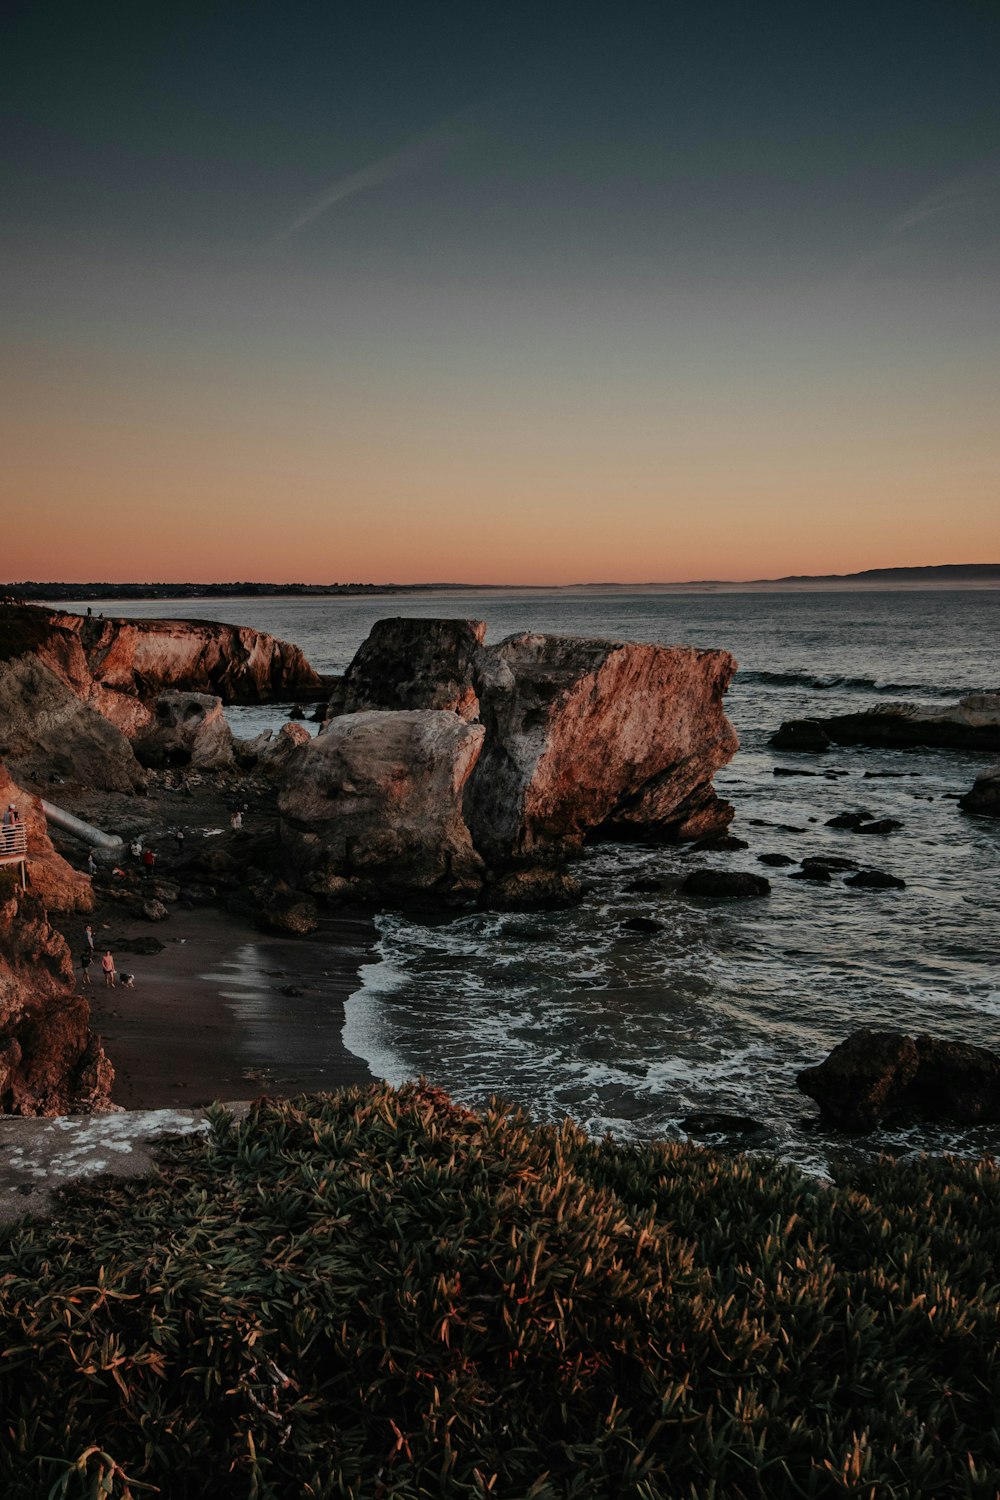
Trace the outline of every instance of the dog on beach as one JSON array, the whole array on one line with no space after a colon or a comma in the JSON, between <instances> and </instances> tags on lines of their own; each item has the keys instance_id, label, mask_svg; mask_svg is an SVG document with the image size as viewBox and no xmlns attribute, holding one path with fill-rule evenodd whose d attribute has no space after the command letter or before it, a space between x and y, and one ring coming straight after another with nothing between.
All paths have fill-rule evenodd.
<instances>
[{"instance_id":1,"label":"dog on beach","mask_svg":"<svg viewBox=\"0 0 1000 1500\"><path fill-rule=\"evenodd\" d=\"M120 972L118 977L122 988L134 989L135 976L130 973Z\"/></svg>"}]
</instances>

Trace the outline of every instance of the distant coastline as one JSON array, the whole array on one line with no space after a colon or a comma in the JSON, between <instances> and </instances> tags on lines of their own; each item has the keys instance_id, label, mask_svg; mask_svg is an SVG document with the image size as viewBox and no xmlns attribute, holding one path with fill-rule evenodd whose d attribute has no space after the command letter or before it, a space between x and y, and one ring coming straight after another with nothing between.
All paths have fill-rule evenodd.
<instances>
[{"instance_id":1,"label":"distant coastline","mask_svg":"<svg viewBox=\"0 0 1000 1500\"><path fill-rule=\"evenodd\" d=\"M791 575L771 579L737 580L708 579L677 582L591 582L566 585L496 584L450 582L404 583L342 583L320 584L263 582L193 583L20 581L0 584L0 594L23 601L111 600L257 597L262 596L360 596L454 592L490 593L516 591L541 592L618 591L692 593L764 591L899 589L1000 588L1000 563L990 564L956 564L870 569L849 574Z\"/></svg>"}]
</instances>

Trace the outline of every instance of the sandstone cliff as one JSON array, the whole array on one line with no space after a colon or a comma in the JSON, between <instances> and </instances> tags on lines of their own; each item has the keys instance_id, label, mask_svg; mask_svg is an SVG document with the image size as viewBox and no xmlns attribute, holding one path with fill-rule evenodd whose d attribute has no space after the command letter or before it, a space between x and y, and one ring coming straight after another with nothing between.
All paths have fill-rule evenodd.
<instances>
[{"instance_id":1,"label":"sandstone cliff","mask_svg":"<svg viewBox=\"0 0 1000 1500\"><path fill-rule=\"evenodd\" d=\"M203 621L98 619L29 606L0 606L0 742L7 756L28 779L44 780L53 774L103 790L130 790L143 786L145 778L128 741L151 736L157 725L157 698L167 690L206 693L233 704L320 695L322 684L298 647L248 628Z\"/></svg>"},{"instance_id":2,"label":"sandstone cliff","mask_svg":"<svg viewBox=\"0 0 1000 1500\"><path fill-rule=\"evenodd\" d=\"M332 717L313 744L288 759L279 803L285 847L297 877L305 875L316 893L353 894L396 900L433 893L445 872L457 873L452 898L473 894L487 865L494 876L507 868L556 864L578 851L586 836L674 840L723 831L733 812L715 796L711 779L738 746L721 701L737 664L727 652L542 635L519 635L486 647L481 621L394 619L378 623L346 672L335 708L364 704L366 709ZM474 753L459 732L478 711ZM369 849L372 853L363 892L359 884Z\"/></svg>"},{"instance_id":3,"label":"sandstone cliff","mask_svg":"<svg viewBox=\"0 0 1000 1500\"><path fill-rule=\"evenodd\" d=\"M544 635L512 636L479 656L477 683L487 742L466 793L465 810L474 843L490 863L558 858L578 849L587 835L675 840L723 830L733 811L714 796L711 777L733 756L739 742L723 711L723 695L737 667L729 652Z\"/></svg>"},{"instance_id":4,"label":"sandstone cliff","mask_svg":"<svg viewBox=\"0 0 1000 1500\"><path fill-rule=\"evenodd\" d=\"M11 866L0 868L0 1114L53 1115L78 1110L108 1109L114 1072L91 1028L87 999L75 993L72 960L67 943L49 923L47 910L87 910L92 901L89 882L70 868L50 845L38 801L12 782L5 768L0 767L0 797L17 805L28 831L30 887L26 895L18 887Z\"/></svg>"}]
</instances>

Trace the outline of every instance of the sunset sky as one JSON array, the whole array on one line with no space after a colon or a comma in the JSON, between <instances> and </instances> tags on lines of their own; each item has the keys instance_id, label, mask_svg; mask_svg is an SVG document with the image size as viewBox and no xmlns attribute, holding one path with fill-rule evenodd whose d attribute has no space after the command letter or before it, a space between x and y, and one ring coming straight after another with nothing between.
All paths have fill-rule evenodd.
<instances>
[{"instance_id":1,"label":"sunset sky","mask_svg":"<svg viewBox=\"0 0 1000 1500\"><path fill-rule=\"evenodd\" d=\"M240 3L15 3L3 37L2 445L3 579L564 582L744 578L929 563L1000 562L1000 6L993 0L652 4Z\"/></svg>"}]
</instances>

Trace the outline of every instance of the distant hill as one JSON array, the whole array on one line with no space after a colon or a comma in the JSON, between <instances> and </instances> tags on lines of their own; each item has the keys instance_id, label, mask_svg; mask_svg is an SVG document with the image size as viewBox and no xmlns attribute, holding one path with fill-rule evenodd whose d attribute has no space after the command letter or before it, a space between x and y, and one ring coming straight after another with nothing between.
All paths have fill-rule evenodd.
<instances>
[{"instance_id":1,"label":"distant hill","mask_svg":"<svg viewBox=\"0 0 1000 1500\"><path fill-rule=\"evenodd\" d=\"M679 591L714 591L834 586L839 587L948 587L1000 586L1000 563L992 564L957 564L871 569L848 574L790 575L770 579L738 580L719 579L645 583L593 582L569 585L479 584L435 582L402 584L388 583L317 584L256 582L203 583L25 582L0 583L0 598L35 601L227 598L284 595L310 596L411 594L437 591L486 593L513 589L552 590L562 587L587 590L640 589Z\"/></svg>"}]
</instances>

